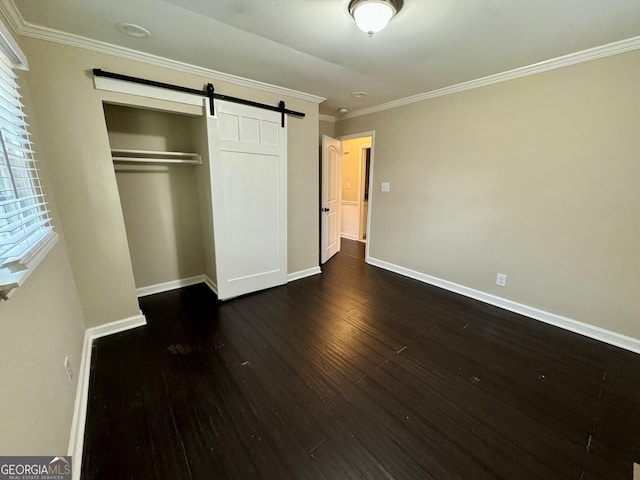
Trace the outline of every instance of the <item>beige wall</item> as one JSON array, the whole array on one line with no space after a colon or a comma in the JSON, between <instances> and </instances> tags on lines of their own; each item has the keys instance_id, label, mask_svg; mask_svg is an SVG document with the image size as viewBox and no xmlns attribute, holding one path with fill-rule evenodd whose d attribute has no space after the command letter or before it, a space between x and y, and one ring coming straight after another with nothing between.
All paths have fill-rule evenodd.
<instances>
[{"instance_id":1,"label":"beige wall","mask_svg":"<svg viewBox=\"0 0 640 480\"><path fill-rule=\"evenodd\" d=\"M200 224L202 233L204 268L204 273L208 278L217 288L217 276L215 256L215 238L213 224L212 194L211 183L211 168L210 161L208 131L206 119L202 121L198 122L194 129L194 133L196 142L196 151L201 154L202 165L198 166L196 174L197 190L200 218Z\"/></svg>"},{"instance_id":2,"label":"beige wall","mask_svg":"<svg viewBox=\"0 0 640 480\"><path fill-rule=\"evenodd\" d=\"M197 143L196 132L197 123L202 122L202 117L156 110L109 104L104 104L104 110L110 147L115 148L121 148L160 151L194 152Z\"/></svg>"},{"instance_id":3,"label":"beige wall","mask_svg":"<svg viewBox=\"0 0 640 480\"><path fill-rule=\"evenodd\" d=\"M40 124L43 148L47 152L55 192L57 196L62 224L67 238L71 262L87 326L94 326L133 316L138 314L134 279L114 171L110 156L102 103L131 103L169 109L169 103L95 90L90 69L96 68L193 87L204 86L210 79L74 47L33 39L23 39L23 47L29 58L31 69L28 75L34 99L35 111ZM318 107L315 103L222 82L214 81L216 92L273 104L285 99L287 108L305 112L305 119L289 118L288 170L289 174L288 253L289 271L295 273L318 265L318 198L317 163Z\"/></svg>"},{"instance_id":4,"label":"beige wall","mask_svg":"<svg viewBox=\"0 0 640 480\"><path fill-rule=\"evenodd\" d=\"M84 322L63 235L57 244L26 281L8 301L0 301L0 318L2 325L0 340L0 381L2 388L0 415L0 451L2 455L46 455L63 454L67 452L84 332ZM43 187L47 196L56 230L61 234L60 221L47 168L47 157L41 146L36 119L33 114L28 86L20 73L21 91L40 168ZM74 384L67 384L63 363L68 355L74 374Z\"/></svg>"},{"instance_id":5,"label":"beige wall","mask_svg":"<svg viewBox=\"0 0 640 480\"><path fill-rule=\"evenodd\" d=\"M146 166L117 165L116 176L124 217L136 288L145 287L204 274L205 270L202 235L196 185L196 166Z\"/></svg>"},{"instance_id":6,"label":"beige wall","mask_svg":"<svg viewBox=\"0 0 640 480\"><path fill-rule=\"evenodd\" d=\"M332 137L335 137L335 122L319 121L319 131L320 145L321 143L321 137L324 135Z\"/></svg>"},{"instance_id":7,"label":"beige wall","mask_svg":"<svg viewBox=\"0 0 640 480\"><path fill-rule=\"evenodd\" d=\"M375 129L374 175L370 253L372 257L636 338L640 338L640 269L640 162L637 157L640 150L640 51L636 51L339 122L336 127L337 136ZM495 287L496 272L508 274L507 288ZM380 182L391 182L391 193L380 193Z\"/></svg>"},{"instance_id":8,"label":"beige wall","mask_svg":"<svg viewBox=\"0 0 640 480\"><path fill-rule=\"evenodd\" d=\"M205 272L202 232L197 193L196 175L200 172L200 166L149 164L142 165L119 163L115 165L117 183L123 212L136 287L140 288L200 275ZM152 110L111 105L106 104L105 111L110 147L115 148L161 151L198 152L195 136L197 123L202 122L202 117L191 117Z\"/></svg>"}]
</instances>

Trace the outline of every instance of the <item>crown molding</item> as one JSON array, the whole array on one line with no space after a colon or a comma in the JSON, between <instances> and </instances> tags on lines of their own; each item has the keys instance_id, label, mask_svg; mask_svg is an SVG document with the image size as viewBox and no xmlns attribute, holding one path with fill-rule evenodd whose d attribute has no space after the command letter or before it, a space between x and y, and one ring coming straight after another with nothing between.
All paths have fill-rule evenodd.
<instances>
[{"instance_id":1,"label":"crown molding","mask_svg":"<svg viewBox=\"0 0 640 480\"><path fill-rule=\"evenodd\" d=\"M25 23L22 17L13 0L0 0L0 12L7 21L10 27L15 33L19 34L24 27Z\"/></svg>"},{"instance_id":2,"label":"crown molding","mask_svg":"<svg viewBox=\"0 0 640 480\"><path fill-rule=\"evenodd\" d=\"M19 35L87 49L182 72L210 77L214 79L273 93L285 95L319 104L323 102L326 98L201 67L130 49L45 27L25 21L12 0L0 0L0 12L8 22L10 27ZM640 36L638 36L547 60L541 62L473 80L399 99L347 113L340 118L324 115L318 117L323 121L336 122L416 103L430 99L504 82L614 55L640 49Z\"/></svg>"},{"instance_id":3,"label":"crown molding","mask_svg":"<svg viewBox=\"0 0 640 480\"><path fill-rule=\"evenodd\" d=\"M328 115L320 114L319 117L319 121L322 121L334 123L336 122L336 117Z\"/></svg>"},{"instance_id":4,"label":"crown molding","mask_svg":"<svg viewBox=\"0 0 640 480\"><path fill-rule=\"evenodd\" d=\"M28 70L28 63L25 55L18 44L15 41L13 35L8 27L4 23L0 22L0 50L2 50L15 69ZM6 15L12 15L12 12L7 12ZM8 23L12 23L15 20L12 20Z\"/></svg>"},{"instance_id":5,"label":"crown molding","mask_svg":"<svg viewBox=\"0 0 640 480\"><path fill-rule=\"evenodd\" d=\"M0 11L7 20L13 30L19 35L86 49L155 66L163 67L181 72L204 76L217 80L231 83L237 85L286 96L319 104L327 98L311 94L213 70L206 68L146 53L100 41L38 25L25 21L12 0L0 0Z\"/></svg>"},{"instance_id":6,"label":"crown molding","mask_svg":"<svg viewBox=\"0 0 640 480\"><path fill-rule=\"evenodd\" d=\"M627 52L640 49L640 36L600 46L522 67L450 86L388 102L348 113L336 121L362 116L395 108L439 97L496 84L565 67Z\"/></svg>"}]
</instances>

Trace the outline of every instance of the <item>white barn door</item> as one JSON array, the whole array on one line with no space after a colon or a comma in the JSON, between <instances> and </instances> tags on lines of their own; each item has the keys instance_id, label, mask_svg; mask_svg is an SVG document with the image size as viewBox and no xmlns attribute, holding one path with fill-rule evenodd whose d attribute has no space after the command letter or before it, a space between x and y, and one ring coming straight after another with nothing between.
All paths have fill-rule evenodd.
<instances>
[{"instance_id":1,"label":"white barn door","mask_svg":"<svg viewBox=\"0 0 640 480\"><path fill-rule=\"evenodd\" d=\"M218 298L222 300L287 283L287 128L281 128L281 113L215 100L215 118L208 113L207 124L209 137L214 231Z\"/></svg>"}]
</instances>

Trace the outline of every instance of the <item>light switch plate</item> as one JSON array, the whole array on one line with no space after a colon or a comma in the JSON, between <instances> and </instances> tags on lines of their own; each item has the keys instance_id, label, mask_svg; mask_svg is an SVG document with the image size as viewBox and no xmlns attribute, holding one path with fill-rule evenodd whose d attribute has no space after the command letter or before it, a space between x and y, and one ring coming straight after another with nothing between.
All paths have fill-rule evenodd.
<instances>
[{"instance_id":1,"label":"light switch plate","mask_svg":"<svg viewBox=\"0 0 640 480\"><path fill-rule=\"evenodd\" d=\"M390 183L388 182L382 182L381 187L381 191L384 192L390 192Z\"/></svg>"}]
</instances>

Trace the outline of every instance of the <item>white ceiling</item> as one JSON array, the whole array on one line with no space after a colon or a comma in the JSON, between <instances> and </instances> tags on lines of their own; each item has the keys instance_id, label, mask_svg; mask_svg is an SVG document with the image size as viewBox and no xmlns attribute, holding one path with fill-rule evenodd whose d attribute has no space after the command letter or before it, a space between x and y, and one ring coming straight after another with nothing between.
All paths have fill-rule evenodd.
<instances>
[{"instance_id":1,"label":"white ceiling","mask_svg":"<svg viewBox=\"0 0 640 480\"><path fill-rule=\"evenodd\" d=\"M340 107L356 110L494 74L583 50L640 35L640 0L405 0L403 9L385 30L370 38L358 30L347 11L347 0L13 0L25 21L31 23L227 73L326 97L320 108L322 114L335 115ZM136 23L152 31L149 39L135 39L120 33L115 26L119 22ZM350 94L356 91L367 91L367 97L355 99Z\"/></svg>"}]
</instances>

